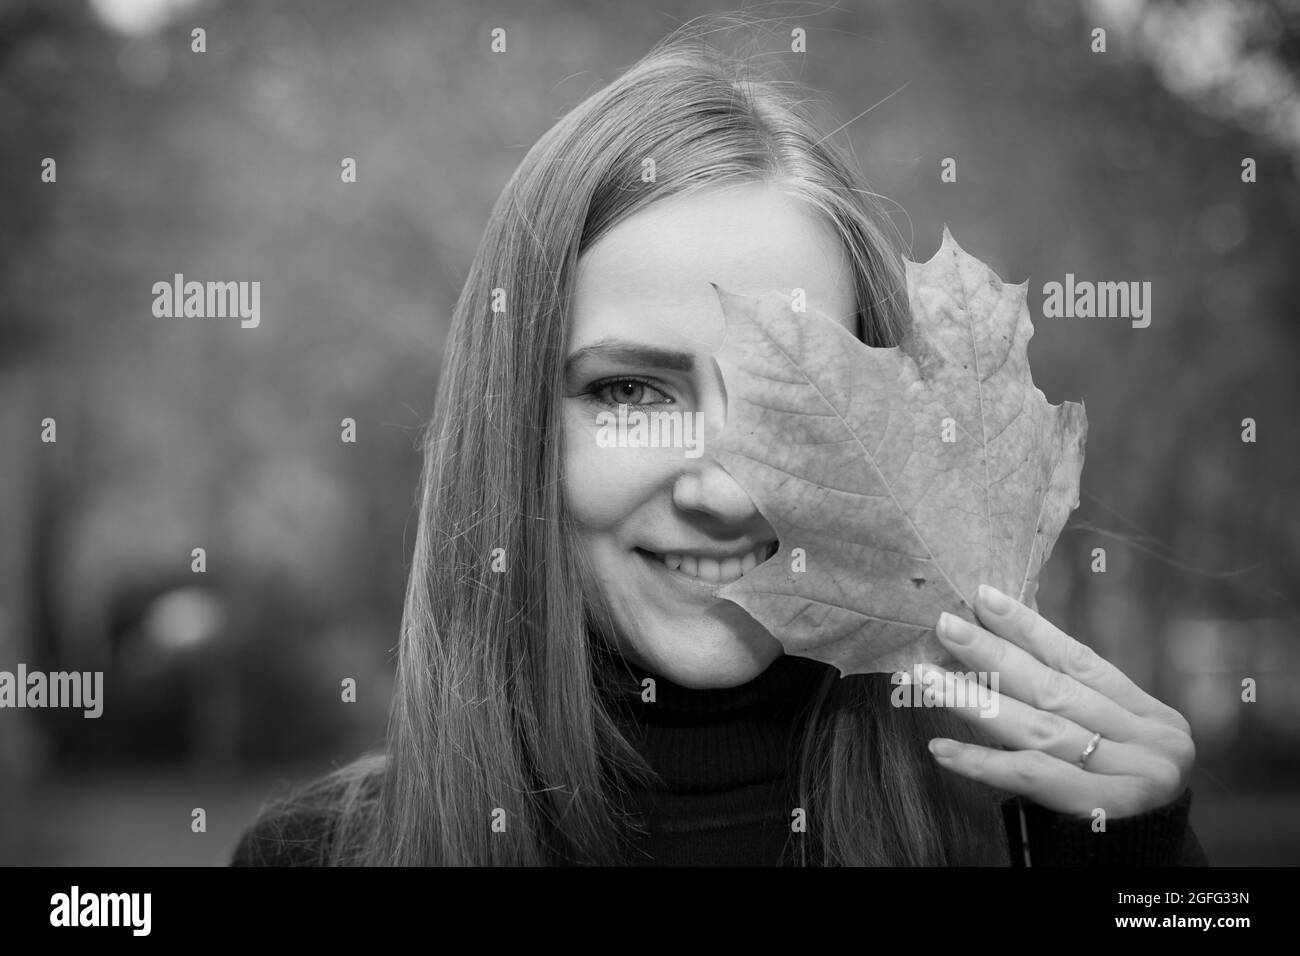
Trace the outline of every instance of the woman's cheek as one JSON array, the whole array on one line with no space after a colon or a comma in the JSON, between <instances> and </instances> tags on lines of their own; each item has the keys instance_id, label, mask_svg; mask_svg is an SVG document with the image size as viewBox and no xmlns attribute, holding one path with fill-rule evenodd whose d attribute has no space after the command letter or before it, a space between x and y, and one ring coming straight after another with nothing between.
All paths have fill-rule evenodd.
<instances>
[{"instance_id":1,"label":"woman's cheek","mask_svg":"<svg viewBox=\"0 0 1300 956\"><path fill-rule=\"evenodd\" d=\"M575 519L587 530L603 530L616 523L626 508L622 499L627 496L627 483L619 478L626 469L619 459L627 450L600 447L596 440L597 430L593 414L571 414L566 433L565 460L565 487L568 506Z\"/></svg>"},{"instance_id":2,"label":"woman's cheek","mask_svg":"<svg viewBox=\"0 0 1300 956\"><path fill-rule=\"evenodd\" d=\"M633 514L672 479L667 470L671 456L664 453L666 449L601 447L597 441L597 428L592 414L589 421L575 414L570 420L566 435L565 458L565 490L569 509L576 520L588 530L617 531L620 522Z\"/></svg>"}]
</instances>

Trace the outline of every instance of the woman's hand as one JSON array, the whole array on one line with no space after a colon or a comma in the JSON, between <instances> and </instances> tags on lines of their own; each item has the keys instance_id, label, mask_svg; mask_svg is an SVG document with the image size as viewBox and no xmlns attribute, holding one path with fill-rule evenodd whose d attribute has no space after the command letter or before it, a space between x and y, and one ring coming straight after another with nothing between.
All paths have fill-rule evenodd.
<instances>
[{"instance_id":1,"label":"woman's hand","mask_svg":"<svg viewBox=\"0 0 1300 956\"><path fill-rule=\"evenodd\" d=\"M929 746L941 766L962 776L1021 795L1056 812L1084 817L1101 807L1109 819L1137 814L1172 802L1184 791L1196 752L1186 720L1177 711L1144 692L1114 666L1022 604L992 588L980 586L975 609L983 628L945 613L936 628L941 642L967 669L997 676L986 691L965 678L968 705L951 708L990 734L1005 750L937 738ZM926 664L926 683L952 704L958 687L951 676L938 686L937 675L951 673ZM976 692L983 694L984 706L970 706ZM1085 761L1080 762L1096 734L1101 734Z\"/></svg>"}]
</instances>

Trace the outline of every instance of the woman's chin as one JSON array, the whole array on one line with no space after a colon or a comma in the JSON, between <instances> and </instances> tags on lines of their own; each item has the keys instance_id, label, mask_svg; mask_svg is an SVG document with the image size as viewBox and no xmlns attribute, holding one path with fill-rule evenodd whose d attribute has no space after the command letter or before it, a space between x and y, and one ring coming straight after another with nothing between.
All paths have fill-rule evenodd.
<instances>
[{"instance_id":1,"label":"woman's chin","mask_svg":"<svg viewBox=\"0 0 1300 956\"><path fill-rule=\"evenodd\" d=\"M684 670L674 675L667 675L669 680L681 687L700 690L736 687L745 684L761 675L779 654L761 662L753 660L731 662L727 665Z\"/></svg>"},{"instance_id":2,"label":"woman's chin","mask_svg":"<svg viewBox=\"0 0 1300 956\"><path fill-rule=\"evenodd\" d=\"M687 624L666 622L661 625L639 630L624 651L654 674L688 689L728 688L747 683L762 674L784 651L770 634L733 604L732 609L745 619L739 628L734 620L697 620Z\"/></svg>"}]
</instances>

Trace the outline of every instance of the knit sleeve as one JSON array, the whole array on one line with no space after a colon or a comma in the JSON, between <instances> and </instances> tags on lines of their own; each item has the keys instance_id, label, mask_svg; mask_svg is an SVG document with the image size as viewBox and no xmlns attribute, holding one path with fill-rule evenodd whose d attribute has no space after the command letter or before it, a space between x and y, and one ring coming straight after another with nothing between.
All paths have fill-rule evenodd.
<instances>
[{"instance_id":1,"label":"knit sleeve","mask_svg":"<svg viewBox=\"0 0 1300 956\"><path fill-rule=\"evenodd\" d=\"M1208 860L1189 823L1192 794L1188 788L1172 803L1133 816L1106 820L1105 831L1094 831L1092 817L1078 817L1057 813L1021 797L1005 800L1002 806L1012 866L1026 865L1020 809L1024 811L1023 831L1027 831L1030 866L1208 866Z\"/></svg>"},{"instance_id":2,"label":"knit sleeve","mask_svg":"<svg viewBox=\"0 0 1300 956\"><path fill-rule=\"evenodd\" d=\"M310 812L303 810L288 810L264 814L242 835L230 859L229 866L266 866L277 867L326 865L333 829L331 816L321 812Z\"/></svg>"}]
</instances>

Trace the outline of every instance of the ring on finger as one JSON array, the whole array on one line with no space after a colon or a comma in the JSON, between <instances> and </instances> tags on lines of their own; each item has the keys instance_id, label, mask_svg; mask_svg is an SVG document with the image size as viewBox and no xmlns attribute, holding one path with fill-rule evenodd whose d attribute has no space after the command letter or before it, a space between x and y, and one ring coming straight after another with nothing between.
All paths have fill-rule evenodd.
<instances>
[{"instance_id":1,"label":"ring on finger","mask_svg":"<svg viewBox=\"0 0 1300 956\"><path fill-rule=\"evenodd\" d=\"M1090 739L1087 745L1076 762L1080 768L1084 768L1088 760L1096 750L1102 738L1101 732L1095 732Z\"/></svg>"}]
</instances>

